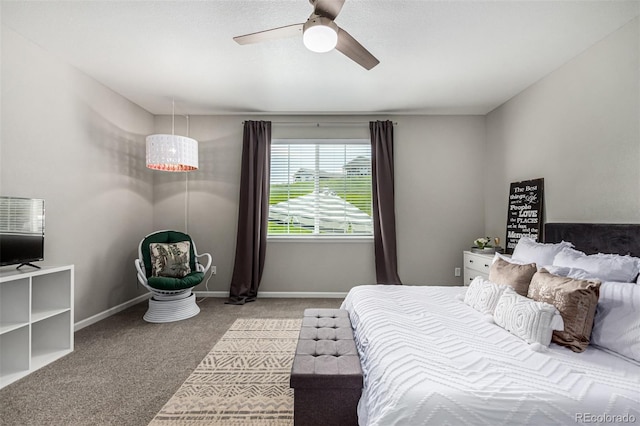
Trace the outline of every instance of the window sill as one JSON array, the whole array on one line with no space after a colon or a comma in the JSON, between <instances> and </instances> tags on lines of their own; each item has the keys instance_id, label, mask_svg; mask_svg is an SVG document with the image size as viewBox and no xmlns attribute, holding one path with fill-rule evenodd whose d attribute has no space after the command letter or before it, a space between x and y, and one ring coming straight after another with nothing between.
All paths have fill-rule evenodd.
<instances>
[{"instance_id":1,"label":"window sill","mask_svg":"<svg viewBox=\"0 0 640 426\"><path fill-rule=\"evenodd\" d=\"M341 237L343 236L267 236L267 242L279 242L292 243L299 242L330 243L372 243L374 240L374 236Z\"/></svg>"}]
</instances>

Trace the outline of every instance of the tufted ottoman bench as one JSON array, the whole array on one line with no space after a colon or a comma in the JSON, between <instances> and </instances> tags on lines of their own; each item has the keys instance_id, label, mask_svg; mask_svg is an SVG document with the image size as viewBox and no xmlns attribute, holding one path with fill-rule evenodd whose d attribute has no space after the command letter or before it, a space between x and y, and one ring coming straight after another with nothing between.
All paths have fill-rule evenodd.
<instances>
[{"instance_id":1,"label":"tufted ottoman bench","mask_svg":"<svg viewBox=\"0 0 640 426\"><path fill-rule=\"evenodd\" d=\"M363 375L347 310L333 309L305 309L304 316L291 372L290 387L294 389L294 422L295 426L310 425L357 425L357 405L361 395L363 383Z\"/></svg>"}]
</instances>

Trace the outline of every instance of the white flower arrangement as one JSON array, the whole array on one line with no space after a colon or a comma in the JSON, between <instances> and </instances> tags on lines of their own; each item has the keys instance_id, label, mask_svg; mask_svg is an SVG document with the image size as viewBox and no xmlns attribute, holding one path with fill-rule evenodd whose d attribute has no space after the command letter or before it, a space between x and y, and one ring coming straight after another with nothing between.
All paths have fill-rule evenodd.
<instances>
[{"instance_id":1,"label":"white flower arrangement","mask_svg":"<svg viewBox=\"0 0 640 426\"><path fill-rule=\"evenodd\" d=\"M482 237L475 240L474 239L474 243L475 247L480 248L478 249L491 248L492 247L491 242L491 238L489 237Z\"/></svg>"}]
</instances>

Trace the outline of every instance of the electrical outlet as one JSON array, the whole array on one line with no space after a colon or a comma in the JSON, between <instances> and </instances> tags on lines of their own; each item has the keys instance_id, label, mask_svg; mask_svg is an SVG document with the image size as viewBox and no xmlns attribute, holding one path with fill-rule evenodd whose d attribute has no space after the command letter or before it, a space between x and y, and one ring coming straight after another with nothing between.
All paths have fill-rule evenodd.
<instances>
[{"instance_id":1,"label":"electrical outlet","mask_svg":"<svg viewBox=\"0 0 640 426\"><path fill-rule=\"evenodd\" d=\"M461 275L461 268L457 267L454 270L454 274L456 277L460 277Z\"/></svg>"},{"instance_id":2,"label":"electrical outlet","mask_svg":"<svg viewBox=\"0 0 640 426\"><path fill-rule=\"evenodd\" d=\"M214 275L216 275L217 271L216 272L216 267L215 265L211 267L212 273Z\"/></svg>"}]
</instances>

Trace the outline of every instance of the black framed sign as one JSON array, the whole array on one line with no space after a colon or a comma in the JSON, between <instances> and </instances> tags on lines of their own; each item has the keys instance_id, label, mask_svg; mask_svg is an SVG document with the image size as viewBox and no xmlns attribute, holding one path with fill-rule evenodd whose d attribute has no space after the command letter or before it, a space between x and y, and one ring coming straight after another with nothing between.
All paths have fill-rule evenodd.
<instances>
[{"instance_id":1,"label":"black framed sign","mask_svg":"<svg viewBox=\"0 0 640 426\"><path fill-rule=\"evenodd\" d=\"M530 237L538 241L542 240L544 185L544 179L541 178L518 182L514 182L510 184L507 221L506 230L506 253L511 254L517 243L521 237Z\"/></svg>"}]
</instances>

